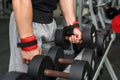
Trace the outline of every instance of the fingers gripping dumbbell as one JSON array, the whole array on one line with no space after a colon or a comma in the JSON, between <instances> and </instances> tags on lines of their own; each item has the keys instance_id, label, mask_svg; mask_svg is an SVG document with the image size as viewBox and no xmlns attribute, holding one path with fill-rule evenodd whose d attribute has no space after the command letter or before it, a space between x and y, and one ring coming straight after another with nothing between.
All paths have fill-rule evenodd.
<instances>
[{"instance_id":1,"label":"fingers gripping dumbbell","mask_svg":"<svg viewBox=\"0 0 120 80\"><path fill-rule=\"evenodd\" d=\"M87 47L91 47L95 45L96 43L96 30L94 25L90 25L90 26L87 27L87 26L82 29L84 30L81 30L82 34L82 38L84 46ZM65 38L69 36L65 36L67 35L67 32L65 28L62 29L58 29L55 34L55 41L56 45L57 45L63 48L64 49L68 49L70 47L70 43L68 39ZM79 46L79 43L78 44Z\"/></svg>"},{"instance_id":2,"label":"fingers gripping dumbbell","mask_svg":"<svg viewBox=\"0 0 120 80\"><path fill-rule=\"evenodd\" d=\"M84 32L86 33L84 34L83 35L83 43L81 44L77 43L79 44L73 44L73 50L74 50L76 55L80 53L78 52L81 52L84 47L88 47L95 48L97 39L96 33L96 29L94 25L90 24L92 25L87 26L89 27L84 26L86 27L83 27L83 32ZM86 31L84 31L84 30L85 30Z\"/></svg>"},{"instance_id":3,"label":"fingers gripping dumbbell","mask_svg":"<svg viewBox=\"0 0 120 80\"><path fill-rule=\"evenodd\" d=\"M70 65L72 65L69 73L63 72L58 71L54 70L53 64L51 59L47 56L40 55L42 56L35 56L30 63L28 69L28 74L35 80L53 80L53 79L58 77L60 78L72 80L84 80L88 77L86 77L88 72L88 68L89 66L88 62L84 61L73 61L75 62Z\"/></svg>"}]
</instances>

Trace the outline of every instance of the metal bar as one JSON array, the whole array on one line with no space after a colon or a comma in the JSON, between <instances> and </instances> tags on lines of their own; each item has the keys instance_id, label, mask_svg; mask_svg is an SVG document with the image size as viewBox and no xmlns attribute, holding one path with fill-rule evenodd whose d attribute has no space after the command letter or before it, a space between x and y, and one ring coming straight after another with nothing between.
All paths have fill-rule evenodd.
<instances>
[{"instance_id":1,"label":"metal bar","mask_svg":"<svg viewBox=\"0 0 120 80\"><path fill-rule=\"evenodd\" d=\"M83 7L83 0L78 0L77 3L78 4L79 4L77 8L79 8L76 10L78 10L77 14L78 12L77 18L78 16L78 21L81 28L82 24L82 19Z\"/></svg>"},{"instance_id":2,"label":"metal bar","mask_svg":"<svg viewBox=\"0 0 120 80\"><path fill-rule=\"evenodd\" d=\"M106 17L104 15L106 14L103 14L103 12L102 7L98 7L98 16L99 18L103 29L105 29L106 25L105 27L105 21L104 23L103 17ZM99 5L104 2L100 0L98 0L98 5Z\"/></svg>"},{"instance_id":3,"label":"metal bar","mask_svg":"<svg viewBox=\"0 0 120 80\"><path fill-rule=\"evenodd\" d=\"M109 51L113 41L114 41L114 38L112 37L111 41L110 42L107 49L106 49L105 53L96 71L95 74L92 80L96 80L102 67L104 62L104 63L107 57L107 55ZM74 60L81 60L82 54L84 52L85 49L84 49L78 54L78 56L76 56ZM69 73L69 71L71 67L71 65L68 65L67 68L63 71ZM113 74L111 74L111 77L113 77L113 80L117 80L115 75L114 72L112 72ZM64 80L64 79L58 78L56 80ZM109 67L109 63L107 63ZM110 73L110 72L109 72ZM112 76L113 75L113 76Z\"/></svg>"},{"instance_id":4,"label":"metal bar","mask_svg":"<svg viewBox=\"0 0 120 80\"><path fill-rule=\"evenodd\" d=\"M112 7L116 7L116 5L117 1L115 0L113 0L112 3Z\"/></svg>"},{"instance_id":5,"label":"metal bar","mask_svg":"<svg viewBox=\"0 0 120 80\"><path fill-rule=\"evenodd\" d=\"M106 50L104 55L97 69L93 78L93 80L96 80L102 67L103 66L103 62L104 63L109 51L113 41L113 38L112 38L109 44L107 49Z\"/></svg>"},{"instance_id":6,"label":"metal bar","mask_svg":"<svg viewBox=\"0 0 120 80\"><path fill-rule=\"evenodd\" d=\"M74 0L74 8L75 16L77 16L77 0Z\"/></svg>"},{"instance_id":7,"label":"metal bar","mask_svg":"<svg viewBox=\"0 0 120 80\"><path fill-rule=\"evenodd\" d=\"M105 27L106 27L104 22L103 17L101 14L101 10L99 8L98 12L98 16L99 18L103 29L105 29Z\"/></svg>"},{"instance_id":8,"label":"metal bar","mask_svg":"<svg viewBox=\"0 0 120 80\"><path fill-rule=\"evenodd\" d=\"M105 64L111 77L112 79L113 80L118 80L116 75L115 74L115 73L107 57L106 56L105 63Z\"/></svg>"},{"instance_id":9,"label":"metal bar","mask_svg":"<svg viewBox=\"0 0 120 80\"><path fill-rule=\"evenodd\" d=\"M78 54L77 58L76 56L74 60L81 60L82 58L82 53L83 53L85 49L84 49ZM64 72L69 73L71 66L72 65L68 65L66 69L65 68ZM55 79L58 80L63 80L65 79L59 78Z\"/></svg>"},{"instance_id":10,"label":"metal bar","mask_svg":"<svg viewBox=\"0 0 120 80\"><path fill-rule=\"evenodd\" d=\"M94 24L97 30L99 29L96 17L93 11L93 6L92 2L94 2L92 0L88 0L89 2L89 7L91 15L91 19L93 20L93 24Z\"/></svg>"}]
</instances>

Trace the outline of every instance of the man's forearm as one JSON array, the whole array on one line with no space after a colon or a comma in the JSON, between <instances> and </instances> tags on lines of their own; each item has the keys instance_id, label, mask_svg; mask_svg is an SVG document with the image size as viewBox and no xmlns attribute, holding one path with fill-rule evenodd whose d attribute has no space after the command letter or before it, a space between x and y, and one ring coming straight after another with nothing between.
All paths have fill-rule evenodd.
<instances>
[{"instance_id":1,"label":"man's forearm","mask_svg":"<svg viewBox=\"0 0 120 80\"><path fill-rule=\"evenodd\" d=\"M74 0L60 0L60 7L64 16L65 20L67 25L69 25L73 24L73 21L75 21L75 17L74 8Z\"/></svg>"},{"instance_id":2,"label":"man's forearm","mask_svg":"<svg viewBox=\"0 0 120 80\"><path fill-rule=\"evenodd\" d=\"M32 5L31 0L12 0L13 8L16 22L19 33L21 38L23 38L28 37L33 35L32 26Z\"/></svg>"}]
</instances>

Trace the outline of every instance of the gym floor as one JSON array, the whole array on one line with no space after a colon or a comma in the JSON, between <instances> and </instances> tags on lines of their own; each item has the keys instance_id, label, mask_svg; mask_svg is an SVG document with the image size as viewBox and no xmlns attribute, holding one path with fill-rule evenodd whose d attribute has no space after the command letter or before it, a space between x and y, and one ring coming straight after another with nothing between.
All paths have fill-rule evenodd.
<instances>
[{"instance_id":1,"label":"gym floor","mask_svg":"<svg viewBox=\"0 0 120 80\"><path fill-rule=\"evenodd\" d=\"M10 53L9 44L9 19L8 15L6 19L6 17L2 18L0 16L0 37L1 35L0 42L0 77L2 77L6 72L7 74L9 62ZM119 63L120 59L120 53L119 55L120 51L120 35L117 35L117 37L115 41L113 43L109 52L108 57L113 68L118 78L118 80L120 80L120 61ZM101 80L111 80L111 78L106 68L104 68L103 72L104 72L100 79Z\"/></svg>"}]
</instances>

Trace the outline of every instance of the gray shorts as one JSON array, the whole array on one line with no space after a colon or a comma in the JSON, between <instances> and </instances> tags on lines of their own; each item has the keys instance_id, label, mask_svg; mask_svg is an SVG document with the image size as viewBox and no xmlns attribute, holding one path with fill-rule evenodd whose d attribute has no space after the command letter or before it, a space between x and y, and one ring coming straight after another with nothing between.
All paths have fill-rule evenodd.
<instances>
[{"instance_id":1,"label":"gray shorts","mask_svg":"<svg viewBox=\"0 0 120 80\"><path fill-rule=\"evenodd\" d=\"M11 52L10 56L9 71L16 71L23 72L27 72L28 65L24 64L22 61L21 53L21 49L17 47L17 44L20 40L18 32L16 25L16 23L14 17L14 13L12 13L10 19L9 29L10 49L10 54ZM42 52L43 54L47 53L48 49L53 45L54 45L54 38L55 32L57 28L56 22L53 20L53 22L49 24L42 24L33 22L33 29L34 35L36 35L39 47L42 48Z\"/></svg>"}]
</instances>

